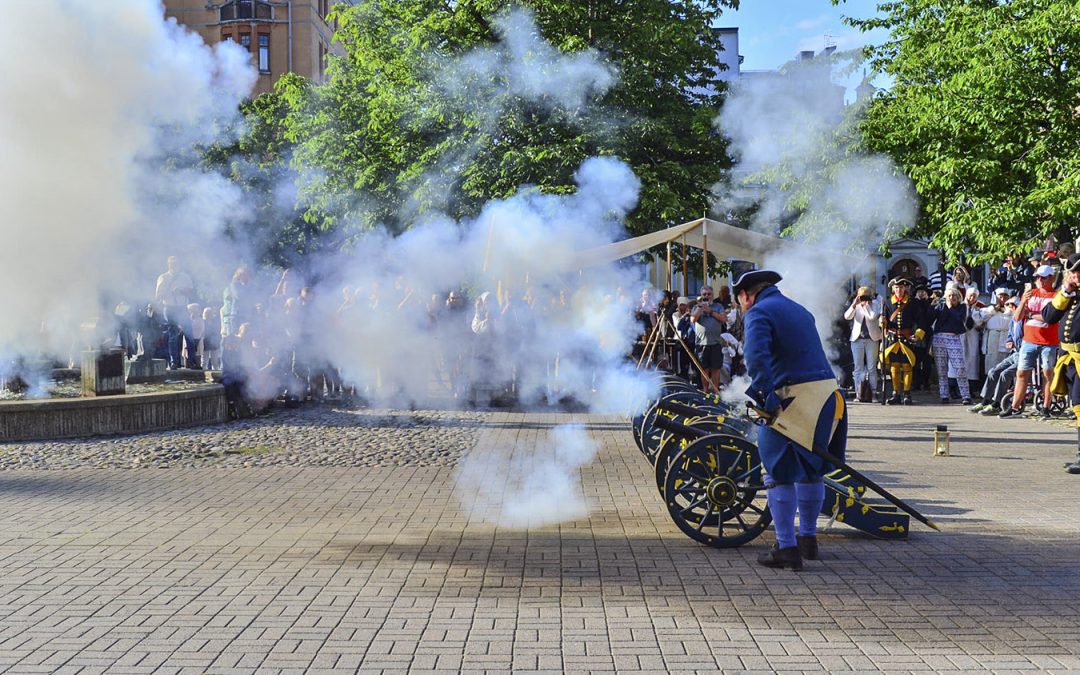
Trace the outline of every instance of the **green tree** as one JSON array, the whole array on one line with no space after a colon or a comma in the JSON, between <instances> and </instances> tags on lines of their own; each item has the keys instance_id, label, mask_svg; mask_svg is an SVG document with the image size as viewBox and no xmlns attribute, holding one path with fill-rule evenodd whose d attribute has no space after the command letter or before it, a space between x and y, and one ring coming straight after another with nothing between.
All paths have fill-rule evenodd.
<instances>
[{"instance_id":1,"label":"green tree","mask_svg":"<svg viewBox=\"0 0 1080 675\"><path fill-rule=\"evenodd\" d=\"M1050 234L1074 240L1080 233L1080 72L1080 6L1073 0L908 0L880 3L877 18L848 20L862 30L888 29L889 40L866 51L873 67L895 80L891 88L873 101L861 126L868 146L892 155L912 179L921 199L920 233L928 236L951 258L986 260L1034 245Z\"/></svg>"},{"instance_id":2,"label":"green tree","mask_svg":"<svg viewBox=\"0 0 1080 675\"><path fill-rule=\"evenodd\" d=\"M304 212L298 208L295 194L297 175L290 165L294 146L286 139L286 119L291 107L289 101L282 92L302 90L308 86L303 77L288 73L280 80L278 90L263 94L242 104L240 109L244 127L233 131L231 142L210 146L203 154L204 168L221 172L247 193L252 212L242 220L243 231L233 234L244 239L263 263L283 267L291 267L298 259L323 247L329 234L304 218Z\"/></svg>"},{"instance_id":3,"label":"green tree","mask_svg":"<svg viewBox=\"0 0 1080 675\"><path fill-rule=\"evenodd\" d=\"M736 7L738 0L640 0L632 3L562 0L530 0L520 3L533 13L540 34L562 55L593 54L618 74L611 87L597 89L586 106L567 105L554 91L526 97L507 85L511 76L497 68L487 72L448 64L499 42L505 3L492 0L363 0L350 7L338 6L335 16L346 55L329 63L327 83L315 87L293 79L278 90L290 107L285 123L286 137L295 144L293 164L303 175L301 196L310 221L332 229L360 230L379 224L402 230L433 209L459 218L475 215L487 200L510 196L524 184L552 194L574 190L573 173L583 159L593 155L615 155L627 161L643 183L641 202L628 225L637 232L651 231L693 217L706 207L709 190L727 164L724 142L710 125L722 98L722 83L717 80L719 37L712 29L725 7Z\"/></svg>"}]
</instances>

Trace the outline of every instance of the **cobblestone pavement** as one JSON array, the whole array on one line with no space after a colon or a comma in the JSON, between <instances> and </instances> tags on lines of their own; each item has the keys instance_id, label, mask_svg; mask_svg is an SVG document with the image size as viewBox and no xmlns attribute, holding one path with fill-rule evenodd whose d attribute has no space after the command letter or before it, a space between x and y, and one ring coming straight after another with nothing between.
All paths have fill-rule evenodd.
<instances>
[{"instance_id":1,"label":"cobblestone pavement","mask_svg":"<svg viewBox=\"0 0 1080 675\"><path fill-rule=\"evenodd\" d=\"M64 470L17 468L0 474L0 668L16 672L447 671L815 671L1080 670L1080 478L1061 471L1074 449L1075 432L1060 425L972 416L958 406L893 408L862 404L852 409L851 461L942 524L942 533L917 528L908 542L881 542L837 525L822 538L824 559L797 573L760 568L752 561L771 541L771 534L737 550L706 549L683 536L668 519L626 423L618 418L566 414L357 412L311 409L232 426L114 440L6 447L50 456L34 466L64 466ZM587 518L526 531L492 526L470 495L455 493L452 466L463 446L475 453L535 453L553 425L580 422L601 445L597 460L582 470L580 484L592 506ZM148 440L200 448L272 444L298 463L245 467L230 457L164 463L162 470L94 468L99 445L124 453ZM311 454L349 455L351 445L391 466L319 466ZM931 430L938 422L950 425L954 456L931 457ZM438 460L410 448L445 447L449 454ZM372 423L400 416L411 421L399 427ZM394 460L383 454L400 446L413 453ZM82 469L71 459L89 453Z\"/></svg>"},{"instance_id":2,"label":"cobblestone pavement","mask_svg":"<svg viewBox=\"0 0 1080 675\"><path fill-rule=\"evenodd\" d=\"M475 444L480 432L479 423L490 414L457 411L342 409L327 405L277 410L273 413L224 425L122 437L0 444L0 471L13 469L136 468L188 467L319 466L359 467L392 466L453 466Z\"/></svg>"}]
</instances>

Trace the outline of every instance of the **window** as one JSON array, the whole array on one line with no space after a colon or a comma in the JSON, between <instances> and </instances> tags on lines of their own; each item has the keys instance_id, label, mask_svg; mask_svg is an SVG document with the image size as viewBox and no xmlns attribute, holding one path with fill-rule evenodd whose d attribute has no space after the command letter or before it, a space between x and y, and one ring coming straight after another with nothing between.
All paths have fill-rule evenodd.
<instances>
[{"instance_id":1,"label":"window","mask_svg":"<svg viewBox=\"0 0 1080 675\"><path fill-rule=\"evenodd\" d=\"M326 70L327 54L328 50L324 44L320 41L319 46L319 73L320 79L324 77Z\"/></svg>"},{"instance_id":2,"label":"window","mask_svg":"<svg viewBox=\"0 0 1080 675\"><path fill-rule=\"evenodd\" d=\"M258 37L258 65L260 73L270 73L270 68L269 53L270 35L261 33Z\"/></svg>"},{"instance_id":3,"label":"window","mask_svg":"<svg viewBox=\"0 0 1080 675\"><path fill-rule=\"evenodd\" d=\"M239 35L241 47L246 51L250 53L251 49L251 37L250 33L243 33Z\"/></svg>"},{"instance_id":4,"label":"window","mask_svg":"<svg viewBox=\"0 0 1080 675\"><path fill-rule=\"evenodd\" d=\"M325 19L329 11L329 0L318 0L318 8L317 10L320 17L321 18Z\"/></svg>"},{"instance_id":5,"label":"window","mask_svg":"<svg viewBox=\"0 0 1080 675\"><path fill-rule=\"evenodd\" d=\"M269 20L273 18L273 9L271 5L263 0L233 0L219 7L219 20L224 21L252 19L264 19Z\"/></svg>"}]
</instances>

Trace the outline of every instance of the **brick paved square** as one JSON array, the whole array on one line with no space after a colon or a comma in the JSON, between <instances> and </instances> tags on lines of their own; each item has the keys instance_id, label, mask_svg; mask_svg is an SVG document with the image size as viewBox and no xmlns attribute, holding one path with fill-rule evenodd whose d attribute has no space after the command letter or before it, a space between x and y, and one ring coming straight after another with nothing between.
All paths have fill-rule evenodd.
<instances>
[{"instance_id":1,"label":"brick paved square","mask_svg":"<svg viewBox=\"0 0 1080 675\"><path fill-rule=\"evenodd\" d=\"M0 474L0 668L16 672L254 672L258 670L348 672L530 672L903 671L1080 669L1080 512L1074 506L1078 481L1059 469L1072 451L1076 432L1065 425L978 418L955 407L852 407L851 461L942 524L941 534L917 526L909 541L876 541L836 523L822 534L823 561L809 563L802 574L758 568L753 557L771 543L771 532L738 550L705 549L682 535L670 520L624 419L572 414L483 413L461 419L472 428L475 457L509 452L528 458L556 424L579 423L601 444L598 459L581 471L580 487L591 504L588 518L529 530L493 526L478 507L454 492L454 467L401 464L355 468L317 466L174 466L164 469L13 470ZM953 457L931 457L931 428L948 423L953 439ZM144 443L151 436L107 442Z\"/></svg>"}]
</instances>

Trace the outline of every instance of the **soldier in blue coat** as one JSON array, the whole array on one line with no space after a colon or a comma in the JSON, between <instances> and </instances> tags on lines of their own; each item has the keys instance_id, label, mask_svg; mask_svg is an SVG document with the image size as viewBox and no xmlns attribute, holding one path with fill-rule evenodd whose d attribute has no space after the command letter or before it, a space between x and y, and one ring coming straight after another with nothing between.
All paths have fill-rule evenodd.
<instances>
[{"instance_id":1,"label":"soldier in blue coat","mask_svg":"<svg viewBox=\"0 0 1080 675\"><path fill-rule=\"evenodd\" d=\"M846 444L847 423L846 406L816 330L813 315L805 308L783 295L776 285L783 277L769 270L755 270L743 274L733 286L744 313L744 341L745 363L751 383L747 393L772 419L759 433L758 446L766 474L765 483L776 536L776 546L758 558L760 565L801 570L803 559L818 559L816 525L825 497L823 476L833 470L833 466L809 450L810 445L822 447L842 461ZM799 531L794 530L796 511L799 515Z\"/></svg>"}]
</instances>

